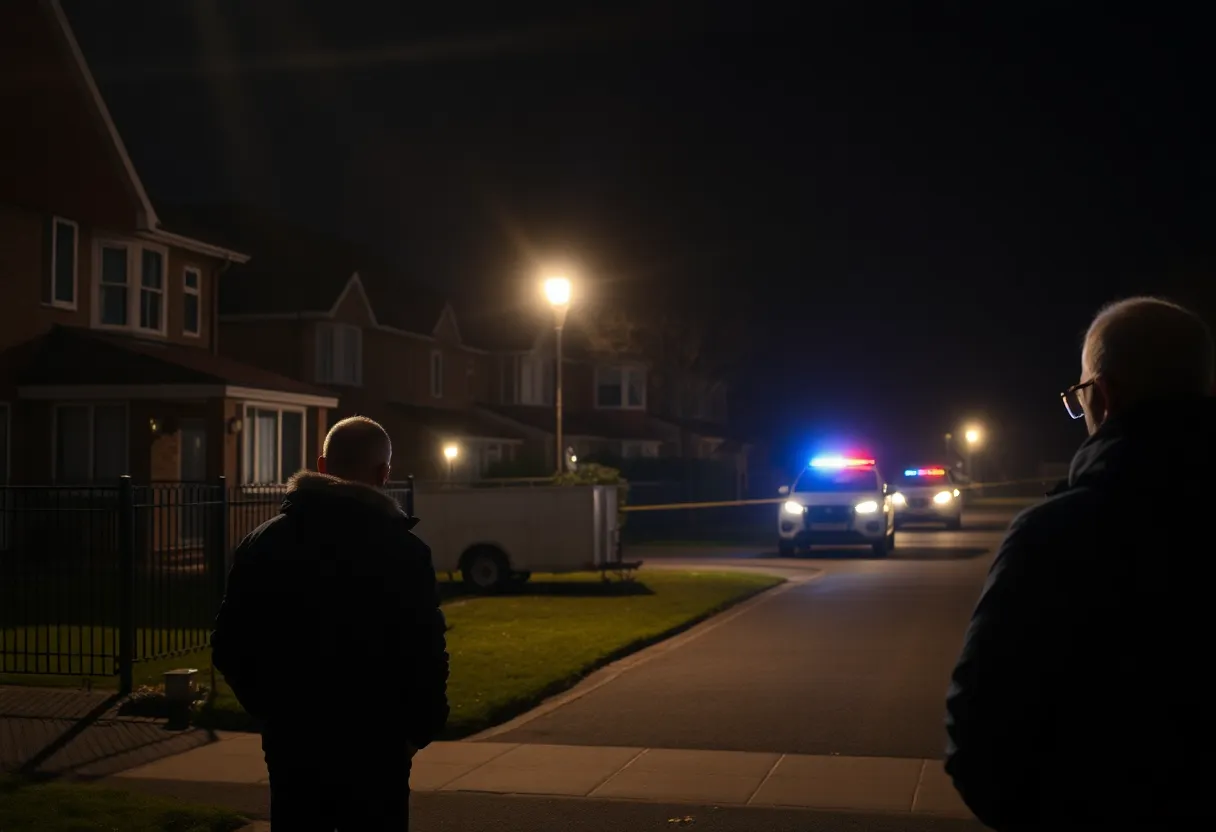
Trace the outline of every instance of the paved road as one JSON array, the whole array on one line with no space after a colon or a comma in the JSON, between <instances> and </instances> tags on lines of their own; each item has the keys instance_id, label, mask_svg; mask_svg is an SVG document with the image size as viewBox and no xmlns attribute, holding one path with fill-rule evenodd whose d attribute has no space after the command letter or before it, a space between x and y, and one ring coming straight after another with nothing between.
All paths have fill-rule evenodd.
<instances>
[{"instance_id":1,"label":"paved road","mask_svg":"<svg viewBox=\"0 0 1216 832\"><path fill-rule=\"evenodd\" d=\"M942 722L944 691L965 627L1002 531L1012 517L1013 509L968 513L962 532L901 530L896 552L889 560L872 560L866 551L815 552L806 559L775 559L770 553L722 548L694 550L653 548L640 554L656 566L711 562L824 571L817 580L787 587L745 613L655 660L640 665L556 709L492 737L497 741L929 758L941 757L944 740Z\"/></svg>"}]
</instances>

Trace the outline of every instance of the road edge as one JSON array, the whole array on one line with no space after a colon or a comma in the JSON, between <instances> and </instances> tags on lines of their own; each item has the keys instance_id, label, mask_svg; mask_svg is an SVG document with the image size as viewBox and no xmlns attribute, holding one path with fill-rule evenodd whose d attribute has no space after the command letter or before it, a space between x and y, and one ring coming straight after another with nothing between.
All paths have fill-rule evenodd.
<instances>
[{"instance_id":1,"label":"road edge","mask_svg":"<svg viewBox=\"0 0 1216 832\"><path fill-rule=\"evenodd\" d=\"M464 738L457 742L479 742L488 740L519 728L568 704L608 684L626 672L697 639L747 613L753 609L794 588L818 579L825 574L823 570L817 569L795 577L781 575L785 580L781 583L759 592L746 600L697 624L685 631L597 669L570 689L546 699L530 710L505 722ZM721 568L716 566L711 571L728 571L729 567Z\"/></svg>"}]
</instances>

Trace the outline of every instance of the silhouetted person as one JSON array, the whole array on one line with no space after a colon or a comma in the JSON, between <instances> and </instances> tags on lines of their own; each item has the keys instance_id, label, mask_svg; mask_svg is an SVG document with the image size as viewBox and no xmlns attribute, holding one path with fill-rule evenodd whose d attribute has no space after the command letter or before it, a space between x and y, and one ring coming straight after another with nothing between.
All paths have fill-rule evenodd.
<instances>
[{"instance_id":1,"label":"silhouetted person","mask_svg":"<svg viewBox=\"0 0 1216 832\"><path fill-rule=\"evenodd\" d=\"M1211 562L1216 553L1210 519L1216 461L1216 408L1213 401L1213 341L1203 322L1187 310L1157 299L1137 298L1107 306L1093 321L1083 345L1080 380L1063 397L1075 419L1083 415L1090 434L1073 458L1067 483L1013 521L999 550L969 628L948 699L948 770L958 791L980 820L995 829L1191 829L1201 817L1216 815L1209 803L1214 733L1212 687L1207 681L1213 647Z\"/></svg>"},{"instance_id":2,"label":"silhouetted person","mask_svg":"<svg viewBox=\"0 0 1216 832\"><path fill-rule=\"evenodd\" d=\"M272 827L277 832L349 830L404 830L408 823L408 780L412 755L438 735L447 720L448 655L430 551L411 531L414 523L382 489L390 474L391 444L385 429L370 419L355 417L338 422L327 435L318 473L302 472L291 478L281 513L251 533L237 550L213 638L213 659L243 707L263 725L263 747L270 776Z\"/></svg>"}]
</instances>

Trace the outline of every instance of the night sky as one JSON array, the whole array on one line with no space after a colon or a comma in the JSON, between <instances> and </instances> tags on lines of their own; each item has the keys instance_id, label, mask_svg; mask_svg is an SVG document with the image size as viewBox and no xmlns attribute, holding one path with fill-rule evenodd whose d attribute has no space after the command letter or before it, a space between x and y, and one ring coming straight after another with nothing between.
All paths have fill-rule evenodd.
<instances>
[{"instance_id":1,"label":"night sky","mask_svg":"<svg viewBox=\"0 0 1216 832\"><path fill-rule=\"evenodd\" d=\"M1213 123L1199 22L1139 10L1120 18L1099 4L998 4L1010 10L973 17L841 2L776 13L759 4L603 5L612 12L573 12L571 3L523 13L521 4L424 4L368 1L64 2L145 184L159 203L240 201L318 228L328 228L397 260L413 280L500 304L518 303L536 290L524 277L550 258L574 259L596 297L682 287L693 309L742 317L750 337L733 407L741 422L798 450L813 437L847 434L896 462L939 452L942 433L973 417L991 427L993 455L1011 472L1070 455L1084 428L1067 420L1056 394L1076 379L1079 337L1097 306L1128 293L1149 292L1212 303Z\"/></svg>"}]
</instances>

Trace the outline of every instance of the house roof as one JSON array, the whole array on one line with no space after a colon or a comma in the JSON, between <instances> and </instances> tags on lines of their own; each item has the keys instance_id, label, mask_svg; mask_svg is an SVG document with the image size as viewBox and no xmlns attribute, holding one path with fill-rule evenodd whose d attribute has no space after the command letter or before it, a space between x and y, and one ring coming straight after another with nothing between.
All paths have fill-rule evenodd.
<instances>
[{"instance_id":1,"label":"house roof","mask_svg":"<svg viewBox=\"0 0 1216 832\"><path fill-rule=\"evenodd\" d=\"M454 438L473 438L514 440L523 440L525 435L508 421L474 409L439 408L391 402L387 405L391 410L436 433Z\"/></svg>"},{"instance_id":2,"label":"house roof","mask_svg":"<svg viewBox=\"0 0 1216 832\"><path fill-rule=\"evenodd\" d=\"M160 242L236 262L246 262L249 258L243 253L194 238L177 230L163 228L158 214L136 169L86 60L59 0L37 0L38 9L49 23L70 59L71 67L85 90L85 100L110 146L115 164L120 168L130 194L139 207L133 225L142 235Z\"/></svg>"},{"instance_id":3,"label":"house roof","mask_svg":"<svg viewBox=\"0 0 1216 832\"><path fill-rule=\"evenodd\" d=\"M329 315L351 282L358 277L376 323L411 333L432 335L448 302L440 293L412 284L402 276L402 271L334 235L270 216L244 206L212 205L170 208L174 222L198 235L204 234L256 254L252 261L233 270L230 279L221 281L219 307L222 316Z\"/></svg>"},{"instance_id":4,"label":"house roof","mask_svg":"<svg viewBox=\"0 0 1216 832\"><path fill-rule=\"evenodd\" d=\"M563 415L563 432L569 436L581 436L620 440L635 440L664 441L672 438L678 429L672 424L640 412L603 410L597 411L567 413ZM511 406L494 406L489 409L498 414L533 429L553 434L555 421L553 407Z\"/></svg>"},{"instance_id":5,"label":"house roof","mask_svg":"<svg viewBox=\"0 0 1216 832\"><path fill-rule=\"evenodd\" d=\"M94 332L77 328L55 326L45 335L14 348L23 359L17 377L19 387L112 386L136 387L153 386L219 386L278 392L300 396L333 399L329 391L211 353L205 349Z\"/></svg>"}]
</instances>

